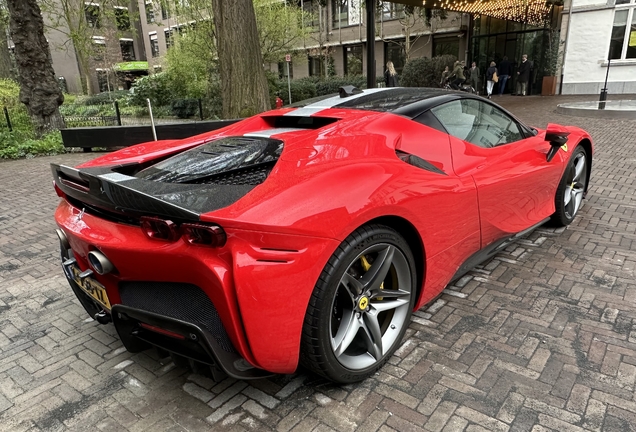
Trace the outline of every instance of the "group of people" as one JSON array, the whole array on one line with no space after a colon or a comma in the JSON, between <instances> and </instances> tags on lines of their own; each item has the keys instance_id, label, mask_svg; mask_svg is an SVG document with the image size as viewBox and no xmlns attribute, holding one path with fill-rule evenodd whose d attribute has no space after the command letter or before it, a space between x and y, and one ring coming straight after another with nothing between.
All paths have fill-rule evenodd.
<instances>
[{"instance_id":1,"label":"group of people","mask_svg":"<svg viewBox=\"0 0 636 432\"><path fill-rule=\"evenodd\" d=\"M470 68L466 68L463 61L456 61L451 72L447 66L441 76L440 86L444 86L448 81L453 89L458 90L462 84L468 83L476 90L480 89L481 80L480 71L475 62L472 63ZM512 72L512 65L505 55L499 65L492 61L485 73L486 83L486 93L488 98L491 98L495 83L499 84L498 91L501 96L506 88L507 81L511 78ZM531 62L528 61L527 55L523 54L521 62L517 70L517 83L516 94L524 96L527 94L527 87L530 77Z\"/></svg>"}]
</instances>

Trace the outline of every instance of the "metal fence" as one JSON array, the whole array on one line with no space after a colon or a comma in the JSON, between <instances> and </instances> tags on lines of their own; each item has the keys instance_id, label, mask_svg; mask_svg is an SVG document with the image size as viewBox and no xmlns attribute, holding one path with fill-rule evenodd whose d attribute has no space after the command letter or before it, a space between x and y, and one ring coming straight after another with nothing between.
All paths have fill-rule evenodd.
<instances>
[{"instance_id":1,"label":"metal fence","mask_svg":"<svg viewBox=\"0 0 636 432\"><path fill-rule=\"evenodd\" d=\"M30 133L33 131L33 127L31 119L25 107L21 105L14 107L3 107L0 117L0 132L5 131L13 132L18 131L26 133Z\"/></svg>"},{"instance_id":2,"label":"metal fence","mask_svg":"<svg viewBox=\"0 0 636 432\"><path fill-rule=\"evenodd\" d=\"M117 101L113 103L98 105L63 105L60 109L66 128L151 125L151 120L147 108L141 107L125 107L121 109ZM25 107L20 105L15 107L4 107L0 113L0 131L15 131L32 132L33 128L30 117ZM152 107L154 123L158 125L184 123L203 120L204 116L200 101L192 100L186 118L183 114L179 117L175 116L169 107Z\"/></svg>"}]
</instances>

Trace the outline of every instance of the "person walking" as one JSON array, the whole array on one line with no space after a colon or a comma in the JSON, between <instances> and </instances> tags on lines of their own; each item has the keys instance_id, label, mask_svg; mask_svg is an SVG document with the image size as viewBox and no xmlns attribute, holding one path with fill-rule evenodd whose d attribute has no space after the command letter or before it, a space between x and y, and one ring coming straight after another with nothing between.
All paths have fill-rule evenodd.
<instances>
[{"instance_id":1,"label":"person walking","mask_svg":"<svg viewBox=\"0 0 636 432\"><path fill-rule=\"evenodd\" d=\"M445 66L445 68L442 74L440 82L440 86L443 87L445 86L447 81L448 81L451 74L451 73L448 66Z\"/></svg>"},{"instance_id":2,"label":"person walking","mask_svg":"<svg viewBox=\"0 0 636 432\"><path fill-rule=\"evenodd\" d=\"M520 96L526 96L527 86L530 76L531 63L529 62L526 53L522 57L522 61L517 71L518 78L517 79L517 89L516 94Z\"/></svg>"},{"instance_id":3,"label":"person walking","mask_svg":"<svg viewBox=\"0 0 636 432\"><path fill-rule=\"evenodd\" d=\"M469 69L470 75L470 83L477 93L478 94L479 94L480 86L480 74L479 69L476 64L476 62L472 62L470 70Z\"/></svg>"},{"instance_id":4,"label":"person walking","mask_svg":"<svg viewBox=\"0 0 636 432\"><path fill-rule=\"evenodd\" d=\"M499 87L498 92L501 97L504 93L507 82L511 75L511 64L509 61L507 56L504 56L498 67L498 72L499 82L498 80Z\"/></svg>"},{"instance_id":5,"label":"person walking","mask_svg":"<svg viewBox=\"0 0 636 432\"><path fill-rule=\"evenodd\" d=\"M386 65L385 78L385 86L388 87L398 87L399 85L398 76L393 64L392 61L388 61Z\"/></svg>"},{"instance_id":6,"label":"person walking","mask_svg":"<svg viewBox=\"0 0 636 432\"><path fill-rule=\"evenodd\" d=\"M492 91L494 87L495 81L497 73L496 63L493 61L491 61L490 66L487 70L486 72L487 88L487 98L491 100L491 97Z\"/></svg>"},{"instance_id":7,"label":"person walking","mask_svg":"<svg viewBox=\"0 0 636 432\"><path fill-rule=\"evenodd\" d=\"M454 68L451 77L454 77L454 79L451 83L451 87L455 90L459 90L459 86L465 82L465 77L464 73L463 66L460 61L456 61L454 64Z\"/></svg>"}]
</instances>

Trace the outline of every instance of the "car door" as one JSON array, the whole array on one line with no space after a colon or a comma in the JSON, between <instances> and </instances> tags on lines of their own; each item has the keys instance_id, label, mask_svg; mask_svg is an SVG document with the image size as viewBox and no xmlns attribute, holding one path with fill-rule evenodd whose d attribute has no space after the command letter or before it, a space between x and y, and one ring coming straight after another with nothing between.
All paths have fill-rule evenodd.
<instances>
[{"instance_id":1,"label":"car door","mask_svg":"<svg viewBox=\"0 0 636 432\"><path fill-rule=\"evenodd\" d=\"M554 211L554 199L562 168L557 161L547 162L546 155L550 147L541 135L532 136L512 117L491 103L476 99L459 99L436 107L430 110L450 134L454 170L459 177L472 177L477 188L478 195L482 248L496 241L529 228L550 216Z\"/></svg>"}]
</instances>

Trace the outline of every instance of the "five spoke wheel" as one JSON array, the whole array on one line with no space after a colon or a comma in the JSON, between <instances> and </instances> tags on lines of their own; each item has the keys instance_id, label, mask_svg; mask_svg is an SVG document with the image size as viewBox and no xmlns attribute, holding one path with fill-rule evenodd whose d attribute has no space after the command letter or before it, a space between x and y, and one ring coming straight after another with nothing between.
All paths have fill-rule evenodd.
<instances>
[{"instance_id":1,"label":"five spoke wheel","mask_svg":"<svg viewBox=\"0 0 636 432\"><path fill-rule=\"evenodd\" d=\"M571 223L574 219L581 207L587 186L588 180L588 170L586 153L584 148L580 145L576 147L571 156L560 183L558 187L555 199L555 212L552 216L552 222L558 226L565 226Z\"/></svg>"},{"instance_id":2,"label":"five spoke wheel","mask_svg":"<svg viewBox=\"0 0 636 432\"><path fill-rule=\"evenodd\" d=\"M348 368L356 370L365 368L380 360L395 341L405 323L411 301L411 276L407 260L403 253L391 244L376 244L366 249L354 259L340 281L333 303L331 321L331 345L338 361Z\"/></svg>"},{"instance_id":3,"label":"five spoke wheel","mask_svg":"<svg viewBox=\"0 0 636 432\"><path fill-rule=\"evenodd\" d=\"M303 328L301 362L311 370L335 382L348 383L362 380L374 374L390 357L398 347L410 322L410 317L416 297L416 283L415 262L410 247L403 237L393 229L382 225L367 225L359 228L344 240L334 253L323 270L310 299Z\"/></svg>"},{"instance_id":4,"label":"five spoke wheel","mask_svg":"<svg viewBox=\"0 0 636 432\"><path fill-rule=\"evenodd\" d=\"M583 199L587 179L586 160L584 153L577 153L572 161L572 169L569 170L571 179L569 177L566 182L567 188L566 186L564 197L564 207L566 216L570 219L574 218L580 207Z\"/></svg>"}]
</instances>

